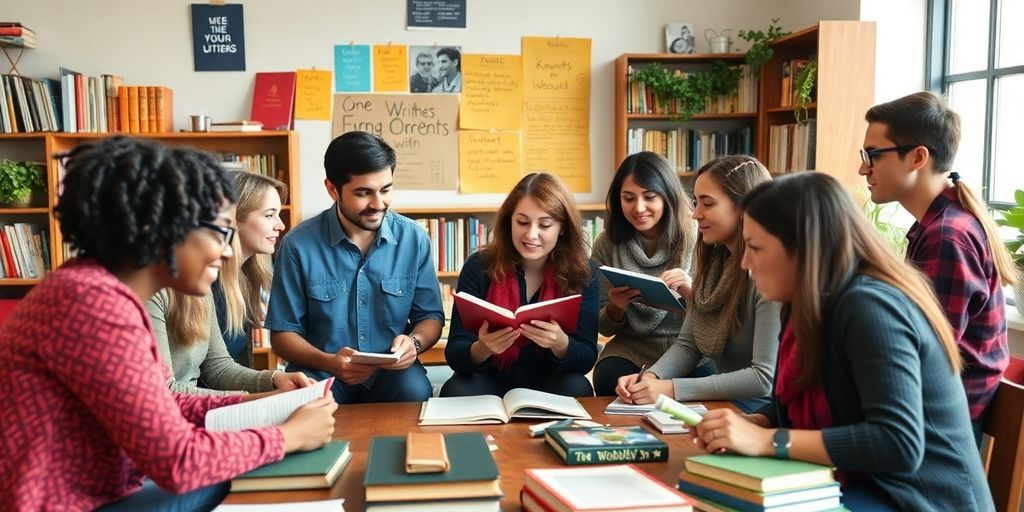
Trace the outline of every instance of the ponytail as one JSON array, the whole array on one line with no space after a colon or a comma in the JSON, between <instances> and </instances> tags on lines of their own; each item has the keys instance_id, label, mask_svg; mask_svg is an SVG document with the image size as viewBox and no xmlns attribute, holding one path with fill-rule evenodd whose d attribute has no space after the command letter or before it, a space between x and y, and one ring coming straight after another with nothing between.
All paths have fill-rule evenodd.
<instances>
[{"instance_id":1,"label":"ponytail","mask_svg":"<svg viewBox=\"0 0 1024 512\"><path fill-rule=\"evenodd\" d=\"M996 272L1002 285L1012 285L1017 283L1020 277L1015 264L1011 255L1002 243L997 230L997 225L988 213L986 207L979 201L970 188L959 177L958 173L954 172L949 174L955 187L958 201L962 207L979 221L985 233Z\"/></svg>"}]
</instances>

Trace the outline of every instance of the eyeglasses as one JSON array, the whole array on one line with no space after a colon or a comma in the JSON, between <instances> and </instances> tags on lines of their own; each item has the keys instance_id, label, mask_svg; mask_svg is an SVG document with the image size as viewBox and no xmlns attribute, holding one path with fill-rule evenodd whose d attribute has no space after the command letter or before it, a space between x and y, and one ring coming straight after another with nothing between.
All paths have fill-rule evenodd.
<instances>
[{"instance_id":1,"label":"eyeglasses","mask_svg":"<svg viewBox=\"0 0 1024 512\"><path fill-rule=\"evenodd\" d=\"M232 243L235 234L237 230L235 227L229 227L223 226L207 221L200 221L199 226L213 231L217 234L223 248Z\"/></svg>"},{"instance_id":2,"label":"eyeglasses","mask_svg":"<svg viewBox=\"0 0 1024 512\"><path fill-rule=\"evenodd\" d=\"M869 168L873 166L873 157L886 152L901 151L907 151L918 146L916 145L903 145L899 146L895 146L883 148L878 148L869 150L861 149L859 151L862 161Z\"/></svg>"}]
</instances>

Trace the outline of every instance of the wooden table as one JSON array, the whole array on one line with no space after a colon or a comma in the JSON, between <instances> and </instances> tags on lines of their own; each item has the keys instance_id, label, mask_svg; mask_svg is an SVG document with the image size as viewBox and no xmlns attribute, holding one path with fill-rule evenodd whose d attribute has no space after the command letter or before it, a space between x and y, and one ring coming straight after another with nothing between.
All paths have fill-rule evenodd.
<instances>
[{"instance_id":1,"label":"wooden table","mask_svg":"<svg viewBox=\"0 0 1024 512\"><path fill-rule=\"evenodd\" d=\"M352 459L332 489L301 491L234 493L224 503L272 503L345 497L345 510L351 512L364 510L365 496L363 485L370 441L373 436L405 435L408 431L437 432L453 432L480 431L495 437L498 450L493 453L500 472L501 487L504 493L501 503L502 511L520 510L519 493L523 483L523 469L539 467L560 467L564 464L545 443L544 438L529 438L527 426L540 421L515 420L509 424L417 427L420 403L379 403L375 404L341 405L336 412L336 439L349 440ZM696 454L698 450L685 434L661 435L652 427L646 426L670 446L668 462L638 464L639 468L674 487L685 456ZM613 399L607 396L579 399L597 423L616 425L646 425L639 416L604 415L603 409ZM708 408L731 407L728 402L704 402Z\"/></svg>"}]
</instances>

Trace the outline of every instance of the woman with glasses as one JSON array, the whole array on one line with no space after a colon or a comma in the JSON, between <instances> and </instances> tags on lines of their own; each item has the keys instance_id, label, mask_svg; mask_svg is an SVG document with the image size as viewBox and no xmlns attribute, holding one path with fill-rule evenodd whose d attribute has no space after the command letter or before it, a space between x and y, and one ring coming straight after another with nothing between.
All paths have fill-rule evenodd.
<instances>
[{"instance_id":1,"label":"woman with glasses","mask_svg":"<svg viewBox=\"0 0 1024 512\"><path fill-rule=\"evenodd\" d=\"M162 356L171 370L170 388L181 393L216 395L231 394L244 391L254 393L294 389L311 385L312 381L300 372L285 373L272 369L260 371L251 369L252 352L250 328L259 324L262 311L260 293L268 288L271 274L268 254L273 253L277 237L284 228L279 216L283 183L273 179L243 172L233 175L239 194L239 202L235 214L239 228L203 224L217 236L229 255L210 293L200 298L168 289L158 292L145 305L151 317Z\"/></svg>"},{"instance_id":2,"label":"woman with glasses","mask_svg":"<svg viewBox=\"0 0 1024 512\"><path fill-rule=\"evenodd\" d=\"M320 447L333 436L335 405L328 396L300 408L281 425L241 431L209 432L202 425L208 410L241 402L245 397L201 397L174 394L167 389L166 375L143 303L162 288L197 296L206 295L230 249L235 195L232 182L212 156L187 148L169 149L154 143L119 136L76 147L65 159L64 189L55 211L63 237L79 254L32 288L0 330L4 355L0 360L0 389L9 409L0 416L0 503L17 510L210 510L226 496L230 478L281 458L286 453Z\"/></svg>"}]
</instances>

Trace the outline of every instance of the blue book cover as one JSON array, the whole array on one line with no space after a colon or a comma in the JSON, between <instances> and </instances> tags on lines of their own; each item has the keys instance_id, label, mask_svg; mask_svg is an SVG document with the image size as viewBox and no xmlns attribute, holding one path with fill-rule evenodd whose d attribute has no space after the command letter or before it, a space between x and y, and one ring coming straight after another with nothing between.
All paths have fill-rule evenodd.
<instances>
[{"instance_id":1,"label":"blue book cover","mask_svg":"<svg viewBox=\"0 0 1024 512\"><path fill-rule=\"evenodd\" d=\"M607 266L601 266L600 271L614 287L626 286L641 291L640 302L652 307L679 313L685 312L686 308L685 302L658 277L648 275Z\"/></svg>"}]
</instances>

